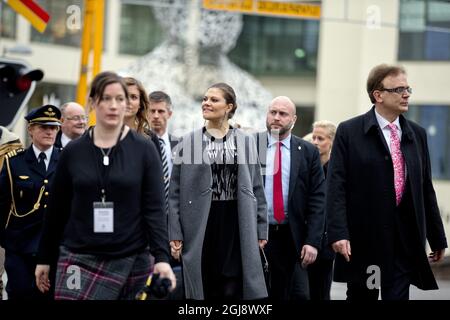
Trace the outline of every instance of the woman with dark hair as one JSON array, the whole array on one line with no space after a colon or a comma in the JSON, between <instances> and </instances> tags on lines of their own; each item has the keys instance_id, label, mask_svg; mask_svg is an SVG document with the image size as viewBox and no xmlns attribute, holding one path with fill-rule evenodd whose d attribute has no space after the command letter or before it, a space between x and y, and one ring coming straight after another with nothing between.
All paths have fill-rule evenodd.
<instances>
[{"instance_id":1,"label":"woman with dark hair","mask_svg":"<svg viewBox=\"0 0 450 320\"><path fill-rule=\"evenodd\" d=\"M96 112L96 125L89 132L67 146L61 154L52 188L53 193L44 224L44 230L39 249L36 271L36 284L42 292L48 291L51 285L55 286L55 299L97 299L102 300L133 299L144 286L151 269L148 247L155 258L154 273L171 280L172 288L175 288L175 278L169 263L167 229L165 218L161 163L154 145L124 124L124 117L129 98L127 88L122 78L112 72L102 72L94 78L89 96L89 104ZM56 281L52 284L48 281L49 265L59 254ZM78 276L77 281L72 280L75 272Z\"/></svg>"},{"instance_id":2,"label":"woman with dark hair","mask_svg":"<svg viewBox=\"0 0 450 320\"><path fill-rule=\"evenodd\" d=\"M204 127L185 136L178 145L171 178L169 200L169 234L172 256L182 261L186 299L222 300L227 299L261 299L267 297L267 292L259 250L266 244L268 232L266 204L260 168L254 139L240 130L229 126L228 121L233 115L237 107L234 90L226 83L219 83L210 87L205 94L202 103L202 112L205 123Z\"/></svg>"}]
</instances>

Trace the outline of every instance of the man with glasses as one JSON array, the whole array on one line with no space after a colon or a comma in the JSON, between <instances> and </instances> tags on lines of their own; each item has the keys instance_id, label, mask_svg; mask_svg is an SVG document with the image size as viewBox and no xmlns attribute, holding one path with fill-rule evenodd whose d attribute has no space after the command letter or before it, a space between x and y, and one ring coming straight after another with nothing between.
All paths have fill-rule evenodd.
<instances>
[{"instance_id":1,"label":"man with glasses","mask_svg":"<svg viewBox=\"0 0 450 320\"><path fill-rule=\"evenodd\" d=\"M367 113L343 122L338 126L332 150L327 179L327 197L326 210L328 217L328 240L338 254L335 261L335 281L347 282L347 300L377 300L380 290L382 300L409 300L409 286L412 284L423 290L439 289L429 264L442 260L447 243L432 181L426 131L415 123L405 118L402 114L408 111L408 102L412 91L408 84L406 72L402 67L382 64L372 69L367 80L367 92L374 106ZM426 240L432 252L426 257Z\"/></svg>"},{"instance_id":2,"label":"man with glasses","mask_svg":"<svg viewBox=\"0 0 450 320\"><path fill-rule=\"evenodd\" d=\"M58 132L55 143L55 147L61 149L65 147L70 141L75 139L83 135L86 130L87 124L88 119L86 115L85 110L81 105L75 102L69 102L62 105L60 109L62 115L61 122L61 130Z\"/></svg>"}]
</instances>

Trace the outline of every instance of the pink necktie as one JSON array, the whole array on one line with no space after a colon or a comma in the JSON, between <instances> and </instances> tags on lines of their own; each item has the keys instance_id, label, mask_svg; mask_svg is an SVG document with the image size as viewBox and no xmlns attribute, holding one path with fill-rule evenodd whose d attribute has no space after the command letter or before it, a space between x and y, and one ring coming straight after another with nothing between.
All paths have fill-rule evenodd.
<instances>
[{"instance_id":1,"label":"pink necktie","mask_svg":"<svg viewBox=\"0 0 450 320\"><path fill-rule=\"evenodd\" d=\"M285 216L284 212L284 208L282 188L282 169L281 146L281 142L277 142L277 148L275 153L274 166L274 170L277 170L274 174L273 181L273 205L274 217L277 222L280 223L284 220Z\"/></svg>"},{"instance_id":2,"label":"pink necktie","mask_svg":"<svg viewBox=\"0 0 450 320\"><path fill-rule=\"evenodd\" d=\"M397 126L392 123L388 125L390 130L391 130L390 141L391 158L392 158L394 173L394 184L396 196L396 201L397 207L401 200L404 190L405 186L405 165L403 155L400 148L400 140L397 131Z\"/></svg>"}]
</instances>

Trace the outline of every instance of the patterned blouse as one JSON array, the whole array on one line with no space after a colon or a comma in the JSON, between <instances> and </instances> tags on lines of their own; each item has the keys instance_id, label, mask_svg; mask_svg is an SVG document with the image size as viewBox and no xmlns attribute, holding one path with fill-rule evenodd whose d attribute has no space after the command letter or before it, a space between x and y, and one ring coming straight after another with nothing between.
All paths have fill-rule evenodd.
<instances>
[{"instance_id":1,"label":"patterned blouse","mask_svg":"<svg viewBox=\"0 0 450 320\"><path fill-rule=\"evenodd\" d=\"M237 174L238 170L236 144L236 135L232 127L222 139L213 138L204 127L203 134L203 139L206 143L206 151L211 165L212 177L212 201L237 200Z\"/></svg>"}]
</instances>

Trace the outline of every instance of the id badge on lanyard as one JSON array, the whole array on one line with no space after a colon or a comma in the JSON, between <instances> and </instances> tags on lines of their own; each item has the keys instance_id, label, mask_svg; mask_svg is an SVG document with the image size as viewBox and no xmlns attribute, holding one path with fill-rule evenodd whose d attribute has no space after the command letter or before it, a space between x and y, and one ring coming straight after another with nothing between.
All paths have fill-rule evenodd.
<instances>
[{"instance_id":1,"label":"id badge on lanyard","mask_svg":"<svg viewBox=\"0 0 450 320\"><path fill-rule=\"evenodd\" d=\"M114 202L94 202L93 207L94 233L114 233Z\"/></svg>"},{"instance_id":2,"label":"id badge on lanyard","mask_svg":"<svg viewBox=\"0 0 450 320\"><path fill-rule=\"evenodd\" d=\"M100 150L103 155L103 159L102 163L104 167L104 171L97 161L97 172L101 194L100 196L102 201L93 202L93 228L94 233L114 233L114 203L105 201L106 197L106 186L108 185L108 181L110 165L110 152L112 154L112 147L110 147L106 153L100 148ZM94 134L94 130L92 128L90 131L92 139L92 145L94 157L95 158ZM119 144L125 125L122 125L121 129L116 142L116 146Z\"/></svg>"}]
</instances>

